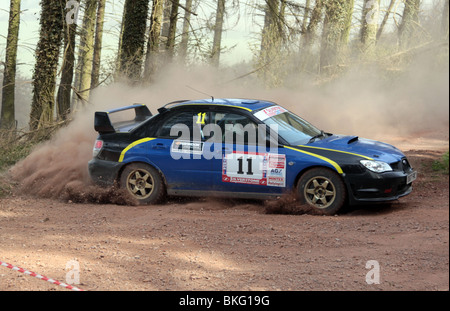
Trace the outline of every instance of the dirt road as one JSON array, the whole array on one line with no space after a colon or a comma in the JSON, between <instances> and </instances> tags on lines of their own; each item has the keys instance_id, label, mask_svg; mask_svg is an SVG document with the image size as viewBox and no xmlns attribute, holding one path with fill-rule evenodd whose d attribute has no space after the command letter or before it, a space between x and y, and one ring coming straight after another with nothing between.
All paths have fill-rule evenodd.
<instances>
[{"instance_id":1,"label":"dirt road","mask_svg":"<svg viewBox=\"0 0 450 311\"><path fill-rule=\"evenodd\" d=\"M419 174L412 194L393 203L367 207L358 207L332 217L320 216L298 213L294 215L267 213L267 204L263 202L206 200L170 200L167 204L147 207L93 204L82 204L52 199L39 199L16 194L0 200L0 260L66 282L66 275L74 276L74 266L65 267L68 262L75 261L79 264L79 287L88 291L195 290L307 290L359 290L368 291L391 290L449 290L449 176L430 170L430 163L443 153L432 151L411 151L406 153ZM0 266L0 291L66 291L66 289Z\"/></svg>"}]
</instances>

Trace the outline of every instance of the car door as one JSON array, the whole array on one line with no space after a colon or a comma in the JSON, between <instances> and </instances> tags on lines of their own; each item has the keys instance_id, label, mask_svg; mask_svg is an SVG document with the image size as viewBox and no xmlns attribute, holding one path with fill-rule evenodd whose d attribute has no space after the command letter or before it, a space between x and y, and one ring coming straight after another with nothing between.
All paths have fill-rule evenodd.
<instances>
[{"instance_id":1,"label":"car door","mask_svg":"<svg viewBox=\"0 0 450 311\"><path fill-rule=\"evenodd\" d=\"M160 124L160 126L156 133L156 139L150 142L151 154L150 159L163 173L168 185L168 191L210 190L211 186L211 163L203 156L203 149L205 140L202 136L202 127L207 123L209 114L203 109L189 108L191 109L181 109L171 112Z\"/></svg>"},{"instance_id":2,"label":"car door","mask_svg":"<svg viewBox=\"0 0 450 311\"><path fill-rule=\"evenodd\" d=\"M262 129L247 115L238 111L232 112L221 110L211 112L211 121L219 127L222 133L222 137L220 154L212 160L212 168L213 172L212 179L213 189L217 191L240 193L277 194L282 193L286 186L286 159L285 150L276 146L267 151L265 135L261 135L261 130L265 131L265 127Z\"/></svg>"}]
</instances>

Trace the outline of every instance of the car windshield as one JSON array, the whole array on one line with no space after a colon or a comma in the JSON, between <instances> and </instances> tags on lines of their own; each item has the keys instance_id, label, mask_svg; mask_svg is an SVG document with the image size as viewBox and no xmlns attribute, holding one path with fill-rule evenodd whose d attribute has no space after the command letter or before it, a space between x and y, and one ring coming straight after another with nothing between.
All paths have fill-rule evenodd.
<instances>
[{"instance_id":1,"label":"car windshield","mask_svg":"<svg viewBox=\"0 0 450 311\"><path fill-rule=\"evenodd\" d=\"M278 126L278 133L285 141L291 145L297 145L306 144L314 137L321 135L322 132L311 124L292 113L288 111L273 116L266 119L262 120L264 123L270 127Z\"/></svg>"}]
</instances>

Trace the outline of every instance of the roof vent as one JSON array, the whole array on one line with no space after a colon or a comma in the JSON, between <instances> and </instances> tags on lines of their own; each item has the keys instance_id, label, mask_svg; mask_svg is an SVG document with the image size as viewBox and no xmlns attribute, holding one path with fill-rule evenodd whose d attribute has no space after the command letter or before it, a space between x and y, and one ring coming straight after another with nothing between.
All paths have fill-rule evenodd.
<instances>
[{"instance_id":1,"label":"roof vent","mask_svg":"<svg viewBox=\"0 0 450 311\"><path fill-rule=\"evenodd\" d=\"M259 103L259 100L246 100L241 102L243 103L241 104L255 104Z\"/></svg>"}]
</instances>

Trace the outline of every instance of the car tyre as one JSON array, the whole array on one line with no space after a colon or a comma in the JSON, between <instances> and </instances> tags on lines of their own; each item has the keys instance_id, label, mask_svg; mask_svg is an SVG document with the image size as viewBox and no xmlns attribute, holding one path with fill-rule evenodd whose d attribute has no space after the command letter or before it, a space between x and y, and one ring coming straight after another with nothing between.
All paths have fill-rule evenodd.
<instances>
[{"instance_id":1,"label":"car tyre","mask_svg":"<svg viewBox=\"0 0 450 311\"><path fill-rule=\"evenodd\" d=\"M120 178L120 187L127 190L128 193L142 205L162 203L165 197L165 188L162 176L156 169L149 165L142 163L132 163L124 168Z\"/></svg>"},{"instance_id":2,"label":"car tyre","mask_svg":"<svg viewBox=\"0 0 450 311\"><path fill-rule=\"evenodd\" d=\"M300 202L307 205L320 214L329 215L334 215L343 207L346 197L346 189L344 183L338 174L326 168L314 168L304 173L300 178L297 187L297 192Z\"/></svg>"}]
</instances>

